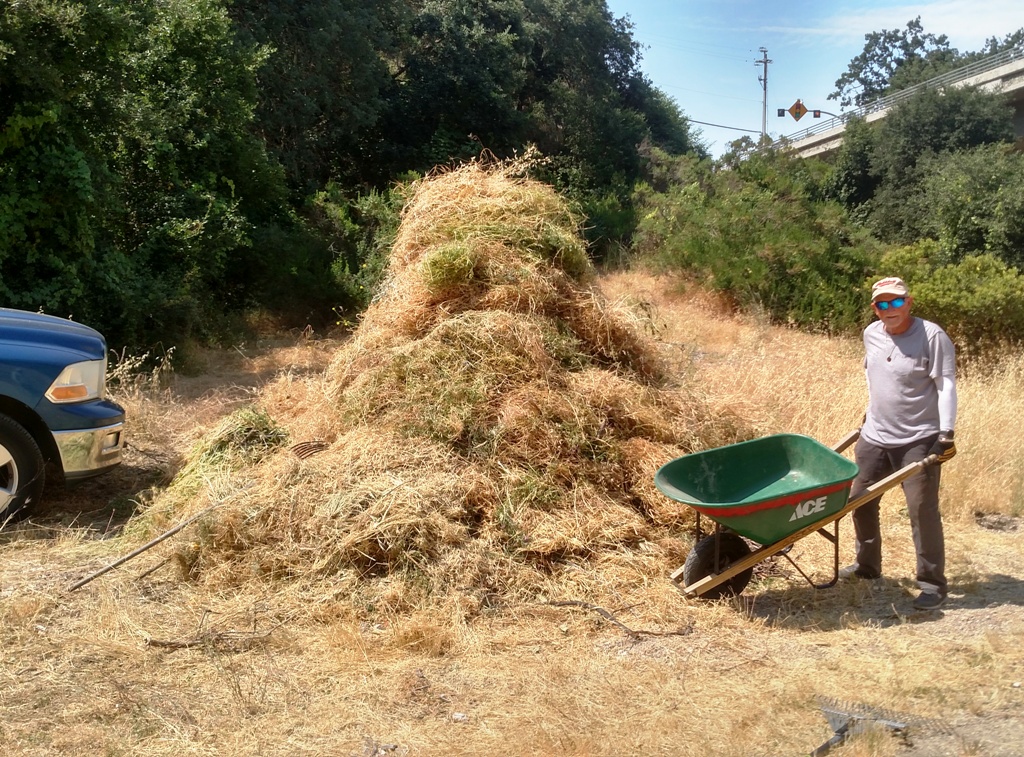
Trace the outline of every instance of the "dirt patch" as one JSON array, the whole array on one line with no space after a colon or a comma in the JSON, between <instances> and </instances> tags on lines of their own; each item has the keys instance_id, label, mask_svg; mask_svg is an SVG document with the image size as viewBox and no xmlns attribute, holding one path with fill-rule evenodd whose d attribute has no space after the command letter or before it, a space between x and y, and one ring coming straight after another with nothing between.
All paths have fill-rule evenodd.
<instances>
[{"instance_id":1,"label":"dirt patch","mask_svg":"<svg viewBox=\"0 0 1024 757\"><path fill-rule=\"evenodd\" d=\"M993 513L976 513L976 521L980 527L995 531L1017 531L1021 526L1022 519L1020 517L1003 514Z\"/></svg>"}]
</instances>

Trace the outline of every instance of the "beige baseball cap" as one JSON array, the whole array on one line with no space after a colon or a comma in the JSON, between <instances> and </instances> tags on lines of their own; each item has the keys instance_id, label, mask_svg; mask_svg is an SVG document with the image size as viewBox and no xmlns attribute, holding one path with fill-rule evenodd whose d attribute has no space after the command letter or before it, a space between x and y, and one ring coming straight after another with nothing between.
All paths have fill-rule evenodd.
<instances>
[{"instance_id":1,"label":"beige baseball cap","mask_svg":"<svg viewBox=\"0 0 1024 757\"><path fill-rule=\"evenodd\" d=\"M908 289L904 281L898 277L887 277L876 282L872 287L872 302L875 302L881 295L890 294L905 298L908 294Z\"/></svg>"}]
</instances>

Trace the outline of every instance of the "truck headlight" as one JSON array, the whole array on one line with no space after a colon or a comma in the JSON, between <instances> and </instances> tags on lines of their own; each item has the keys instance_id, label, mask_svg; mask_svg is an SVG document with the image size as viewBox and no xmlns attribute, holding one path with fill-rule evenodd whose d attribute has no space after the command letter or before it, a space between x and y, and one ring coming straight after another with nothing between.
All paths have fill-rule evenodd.
<instances>
[{"instance_id":1,"label":"truck headlight","mask_svg":"<svg viewBox=\"0 0 1024 757\"><path fill-rule=\"evenodd\" d=\"M106 359L71 364L67 366L53 382L47 391L45 396L54 404L78 402L104 397L105 387Z\"/></svg>"}]
</instances>

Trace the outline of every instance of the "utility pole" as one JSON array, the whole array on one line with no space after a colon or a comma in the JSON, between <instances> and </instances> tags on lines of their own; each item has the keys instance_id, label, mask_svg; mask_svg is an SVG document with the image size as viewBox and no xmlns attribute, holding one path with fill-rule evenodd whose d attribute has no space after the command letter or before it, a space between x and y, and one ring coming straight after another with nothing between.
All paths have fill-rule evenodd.
<instances>
[{"instance_id":1,"label":"utility pole","mask_svg":"<svg viewBox=\"0 0 1024 757\"><path fill-rule=\"evenodd\" d=\"M764 46L758 49L762 54L762 59L755 61L755 65L759 65L763 66L763 74L757 78L762 85L763 92L762 111L762 128L761 132L762 140L766 139L767 133L767 92L768 70L768 64L774 62L767 57L767 50Z\"/></svg>"}]
</instances>

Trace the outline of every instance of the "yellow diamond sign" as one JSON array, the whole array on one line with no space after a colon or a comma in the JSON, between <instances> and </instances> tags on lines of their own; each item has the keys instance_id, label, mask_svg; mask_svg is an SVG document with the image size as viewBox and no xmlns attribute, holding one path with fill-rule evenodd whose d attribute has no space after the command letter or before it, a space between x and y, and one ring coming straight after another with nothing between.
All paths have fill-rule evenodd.
<instances>
[{"instance_id":1,"label":"yellow diamond sign","mask_svg":"<svg viewBox=\"0 0 1024 757\"><path fill-rule=\"evenodd\" d=\"M799 99L787 110L797 122L809 111Z\"/></svg>"}]
</instances>

